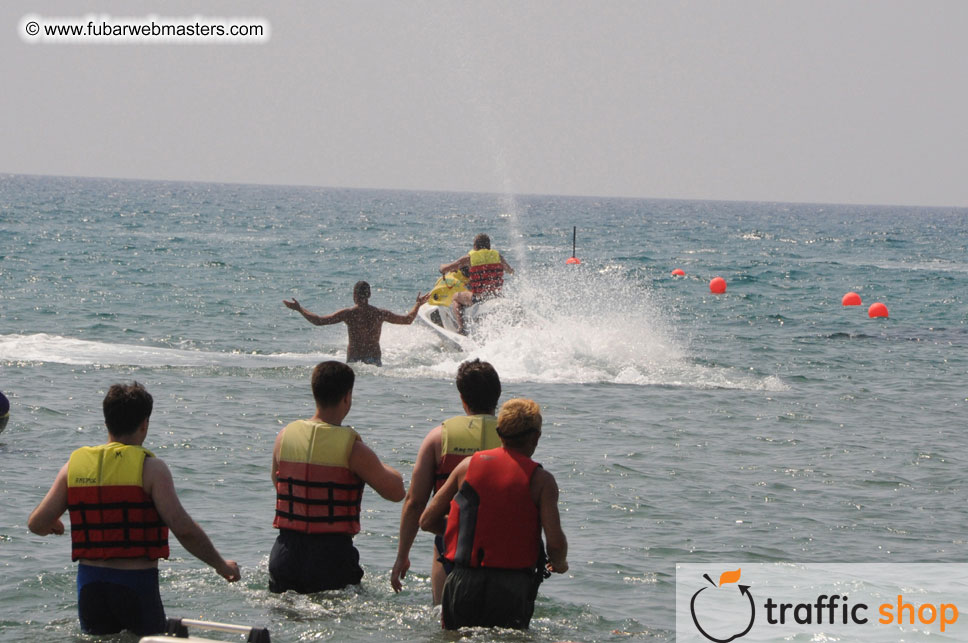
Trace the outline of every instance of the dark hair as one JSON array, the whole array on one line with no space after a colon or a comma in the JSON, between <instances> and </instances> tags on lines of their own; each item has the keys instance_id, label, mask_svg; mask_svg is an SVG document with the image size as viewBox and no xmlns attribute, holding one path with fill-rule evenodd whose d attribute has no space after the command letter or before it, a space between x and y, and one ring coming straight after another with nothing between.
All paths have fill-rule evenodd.
<instances>
[{"instance_id":1,"label":"dark hair","mask_svg":"<svg viewBox=\"0 0 968 643\"><path fill-rule=\"evenodd\" d=\"M489 363L478 359L462 362L457 371L456 384L462 400L466 403L470 410L476 414L494 414L501 391L501 385L499 377L493 366Z\"/></svg>"},{"instance_id":2,"label":"dark hair","mask_svg":"<svg viewBox=\"0 0 968 643\"><path fill-rule=\"evenodd\" d=\"M487 234L481 233L475 237L473 246L475 250L486 249L491 249L491 242L489 237Z\"/></svg>"},{"instance_id":3,"label":"dark hair","mask_svg":"<svg viewBox=\"0 0 968 643\"><path fill-rule=\"evenodd\" d=\"M151 414L153 407L153 398L140 383L134 381L131 385L115 384L111 386L102 403L105 424L110 434L117 437L126 436L134 433Z\"/></svg>"},{"instance_id":4,"label":"dark hair","mask_svg":"<svg viewBox=\"0 0 968 643\"><path fill-rule=\"evenodd\" d=\"M526 446L535 432L540 432L542 424L542 418L539 405L531 399L516 398L508 401L503 405L498 416L497 431L505 447L520 448Z\"/></svg>"},{"instance_id":5,"label":"dark hair","mask_svg":"<svg viewBox=\"0 0 968 643\"><path fill-rule=\"evenodd\" d=\"M312 375L312 388L314 400L319 407L328 408L336 405L353 389L355 374L351 367L341 362L335 361L328 361L317 364Z\"/></svg>"},{"instance_id":6,"label":"dark hair","mask_svg":"<svg viewBox=\"0 0 968 643\"><path fill-rule=\"evenodd\" d=\"M371 292L370 285L365 281L358 281L354 286L353 295L354 299L359 298L367 299L371 296Z\"/></svg>"}]
</instances>

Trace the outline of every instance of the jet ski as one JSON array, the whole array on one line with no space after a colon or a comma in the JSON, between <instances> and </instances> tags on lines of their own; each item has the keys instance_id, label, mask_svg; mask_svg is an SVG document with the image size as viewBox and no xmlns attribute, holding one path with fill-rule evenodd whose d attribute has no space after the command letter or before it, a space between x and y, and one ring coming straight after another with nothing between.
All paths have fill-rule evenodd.
<instances>
[{"instance_id":1,"label":"jet ski","mask_svg":"<svg viewBox=\"0 0 968 643\"><path fill-rule=\"evenodd\" d=\"M493 311L498 303L498 299L491 299L465 307L463 311L464 329L469 333L465 336L457 332L457 322L451 305L454 295L460 292L468 292L469 276L461 271L453 271L439 278L431 291L429 300L418 309L417 318L434 332L450 347L465 351L473 350L476 346L472 338L474 326L487 314Z\"/></svg>"}]
</instances>

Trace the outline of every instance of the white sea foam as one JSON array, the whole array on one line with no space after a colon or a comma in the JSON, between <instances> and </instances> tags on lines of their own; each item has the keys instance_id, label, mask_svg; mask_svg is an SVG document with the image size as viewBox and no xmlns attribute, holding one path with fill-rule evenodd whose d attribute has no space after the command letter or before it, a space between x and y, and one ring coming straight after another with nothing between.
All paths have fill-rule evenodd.
<instances>
[{"instance_id":1,"label":"white sea foam","mask_svg":"<svg viewBox=\"0 0 968 643\"><path fill-rule=\"evenodd\" d=\"M697 364L674 332L673 326L646 284L629 280L618 274L619 270L599 271L571 267L549 268L509 278L505 294L506 306L485 320L473 335L478 347L468 353L443 349L433 332L388 328L384 336L384 363L404 364L400 372L404 376L452 377L460 362L477 357L493 363L504 380L549 383L609 383L634 385L761 390L787 390L780 378L755 376L734 370Z\"/></svg>"},{"instance_id":2,"label":"white sea foam","mask_svg":"<svg viewBox=\"0 0 968 643\"><path fill-rule=\"evenodd\" d=\"M504 308L483 321L473 336L478 347L467 353L443 348L435 334L419 326L385 326L382 338L384 369L362 368L388 377L452 378L460 362L478 357L495 365L504 380L546 383L607 383L644 386L667 386L705 389L786 390L787 386L778 377L761 377L734 369L697 364L647 285L625 277L620 266L594 271L583 266L540 269L508 279ZM202 367L251 369L310 366L327 359L345 359L342 347L325 352L255 354L250 352L174 348L150 343L129 344L97 341L41 333L0 335L0 361L153 368L174 367Z\"/></svg>"},{"instance_id":3,"label":"white sea foam","mask_svg":"<svg viewBox=\"0 0 968 643\"><path fill-rule=\"evenodd\" d=\"M222 352L178 349L149 345L121 344L86 340L42 333L26 335L0 335L0 361L18 362L58 363L72 365L129 366L142 367L206 367L263 368L312 365L324 359L332 359L333 355L284 353L266 355L236 352Z\"/></svg>"}]
</instances>

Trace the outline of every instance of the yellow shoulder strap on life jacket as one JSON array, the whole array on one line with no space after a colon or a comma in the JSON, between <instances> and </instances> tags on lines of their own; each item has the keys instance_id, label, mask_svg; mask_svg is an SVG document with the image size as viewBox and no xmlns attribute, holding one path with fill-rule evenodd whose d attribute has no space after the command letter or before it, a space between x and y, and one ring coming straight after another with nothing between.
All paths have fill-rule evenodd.
<instances>
[{"instance_id":1,"label":"yellow shoulder strap on life jacket","mask_svg":"<svg viewBox=\"0 0 968 643\"><path fill-rule=\"evenodd\" d=\"M497 264L502 262L498 251L493 249L482 249L469 251L470 265L475 266L487 264Z\"/></svg>"},{"instance_id":2,"label":"yellow shoulder strap on life jacket","mask_svg":"<svg viewBox=\"0 0 968 643\"><path fill-rule=\"evenodd\" d=\"M285 427L279 455L279 461L300 462L348 468L350 455L354 444L360 437L353 428L324 423L298 420Z\"/></svg>"},{"instance_id":3,"label":"yellow shoulder strap on life jacket","mask_svg":"<svg viewBox=\"0 0 968 643\"><path fill-rule=\"evenodd\" d=\"M143 447L112 442L108 444L91 447L82 447L72 452L68 466L68 486L80 487L85 486L143 486L143 462L146 457L153 457L152 453Z\"/></svg>"},{"instance_id":4,"label":"yellow shoulder strap on life jacket","mask_svg":"<svg viewBox=\"0 0 968 643\"><path fill-rule=\"evenodd\" d=\"M500 439L497 433L497 418L492 415L474 415L472 416L457 416L444 421L442 425L441 444L441 455L469 455L481 450L501 447Z\"/></svg>"}]
</instances>

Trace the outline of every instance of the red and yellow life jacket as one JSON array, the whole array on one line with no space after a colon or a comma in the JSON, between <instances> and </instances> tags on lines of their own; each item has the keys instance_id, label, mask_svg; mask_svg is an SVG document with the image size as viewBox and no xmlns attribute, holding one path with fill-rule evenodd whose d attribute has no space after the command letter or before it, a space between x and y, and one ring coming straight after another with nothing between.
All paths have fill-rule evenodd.
<instances>
[{"instance_id":1,"label":"red and yellow life jacket","mask_svg":"<svg viewBox=\"0 0 968 643\"><path fill-rule=\"evenodd\" d=\"M364 482L348 468L352 449L359 436L352 428L304 420L299 420L286 426L283 431L276 475L276 510L273 527L314 534L327 533L345 533L354 535L360 531L360 508Z\"/></svg>"},{"instance_id":2,"label":"red and yellow life jacket","mask_svg":"<svg viewBox=\"0 0 968 643\"><path fill-rule=\"evenodd\" d=\"M501 442L497 432L497 418L492 415L466 415L449 418L442 423L441 440L441 460L436 464L434 492L438 491L446 481L450 474L462 460L479 451L499 447Z\"/></svg>"},{"instance_id":3,"label":"red and yellow life jacket","mask_svg":"<svg viewBox=\"0 0 968 643\"><path fill-rule=\"evenodd\" d=\"M504 270L499 252L491 249L482 249L469 251L470 267L470 277L469 286L473 295L477 296L497 294L502 289Z\"/></svg>"},{"instance_id":4,"label":"red and yellow life jacket","mask_svg":"<svg viewBox=\"0 0 968 643\"><path fill-rule=\"evenodd\" d=\"M445 534L445 558L456 565L508 569L531 569L536 565L541 551L540 520L537 507L531 498L530 481L534 472L540 465L521 453L503 448L477 452L473 455L463 483L460 490L451 502Z\"/></svg>"},{"instance_id":5,"label":"red and yellow life jacket","mask_svg":"<svg viewBox=\"0 0 968 643\"><path fill-rule=\"evenodd\" d=\"M168 529L160 517L150 497L143 489L143 470L145 457L154 457L152 453L143 447L112 442L108 444L77 449L71 454L68 465L68 506L71 524L72 560L85 559L146 558L154 560L169 557Z\"/></svg>"}]
</instances>

